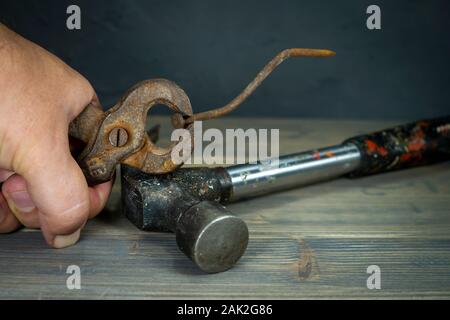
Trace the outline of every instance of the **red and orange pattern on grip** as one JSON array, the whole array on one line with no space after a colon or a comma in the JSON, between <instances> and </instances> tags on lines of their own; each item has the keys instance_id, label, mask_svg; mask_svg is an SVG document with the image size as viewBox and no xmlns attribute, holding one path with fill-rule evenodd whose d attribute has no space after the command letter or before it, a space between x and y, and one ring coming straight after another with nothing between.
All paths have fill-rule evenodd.
<instances>
[{"instance_id":1,"label":"red and orange pattern on grip","mask_svg":"<svg viewBox=\"0 0 450 320\"><path fill-rule=\"evenodd\" d=\"M427 120L423 120L389 129L348 139L344 143L351 143L357 146L361 154L361 167L349 176L355 177L374 174L394 170L402 169L415 166L425 165L450 160L450 116L438 118Z\"/></svg>"}]
</instances>

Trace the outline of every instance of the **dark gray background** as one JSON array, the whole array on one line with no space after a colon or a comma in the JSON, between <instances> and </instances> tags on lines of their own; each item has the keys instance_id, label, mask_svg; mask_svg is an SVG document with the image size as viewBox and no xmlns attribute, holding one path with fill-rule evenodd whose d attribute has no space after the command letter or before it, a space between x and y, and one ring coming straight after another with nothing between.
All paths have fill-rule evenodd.
<instances>
[{"instance_id":1,"label":"dark gray background","mask_svg":"<svg viewBox=\"0 0 450 320\"><path fill-rule=\"evenodd\" d=\"M413 119L449 114L450 84L450 1L366 1L362 0L342 1L293 0L289 1L215 1L211 0L191 1L117 1L73 1L58 0L50 1L0 0L0 19L21 34L53 52L89 79L106 107L111 106L126 89L138 81L149 78L164 77L177 82L189 95L195 111L201 111L222 105L238 94L268 60L280 50L290 47L330 48L337 52L336 58L324 60L305 58L286 61L234 115L240 115L388 119ZM69 4L78 4L82 11L82 31L70 31L66 29L66 9ZM371 31L366 28L366 7L371 4L380 5L382 12L382 31Z\"/></svg>"}]
</instances>

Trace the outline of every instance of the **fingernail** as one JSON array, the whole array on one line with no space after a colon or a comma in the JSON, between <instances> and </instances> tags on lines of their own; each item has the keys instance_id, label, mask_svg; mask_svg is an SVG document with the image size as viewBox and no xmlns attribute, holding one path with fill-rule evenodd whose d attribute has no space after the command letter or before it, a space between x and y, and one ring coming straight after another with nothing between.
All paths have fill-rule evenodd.
<instances>
[{"instance_id":1,"label":"fingernail","mask_svg":"<svg viewBox=\"0 0 450 320\"><path fill-rule=\"evenodd\" d=\"M69 235L59 235L55 237L53 243L53 247L58 248L63 248L71 246L76 243L79 239L80 237L80 233L81 229L78 229L77 231Z\"/></svg>"},{"instance_id":2,"label":"fingernail","mask_svg":"<svg viewBox=\"0 0 450 320\"><path fill-rule=\"evenodd\" d=\"M12 210L16 209L21 213L28 213L34 210L35 206L28 192L26 191L19 191L11 193L8 196L12 201L15 208L11 208Z\"/></svg>"}]
</instances>

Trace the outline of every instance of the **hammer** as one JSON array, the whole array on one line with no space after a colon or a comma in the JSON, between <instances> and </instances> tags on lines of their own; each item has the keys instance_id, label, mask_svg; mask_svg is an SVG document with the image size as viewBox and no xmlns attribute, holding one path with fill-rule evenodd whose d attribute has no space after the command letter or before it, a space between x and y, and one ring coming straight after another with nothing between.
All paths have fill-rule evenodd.
<instances>
[{"instance_id":1,"label":"hammer","mask_svg":"<svg viewBox=\"0 0 450 320\"><path fill-rule=\"evenodd\" d=\"M128 219L141 230L174 232L179 249L184 253L202 270L208 273L222 272L232 267L246 251L249 235L245 222L231 214L223 205L235 201L344 176L357 177L450 160L450 116L440 118L420 121L377 132L348 139L341 144L280 157L276 165L264 162L227 167L205 168L182 168L170 173L162 175L148 174L128 166L122 164L122 198L124 211Z\"/></svg>"}]
</instances>

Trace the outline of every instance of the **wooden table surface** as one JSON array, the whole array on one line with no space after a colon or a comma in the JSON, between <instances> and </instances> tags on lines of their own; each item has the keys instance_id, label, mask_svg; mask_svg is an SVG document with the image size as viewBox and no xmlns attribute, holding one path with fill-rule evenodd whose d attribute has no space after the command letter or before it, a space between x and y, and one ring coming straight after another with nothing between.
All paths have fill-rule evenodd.
<instances>
[{"instance_id":1,"label":"wooden table surface","mask_svg":"<svg viewBox=\"0 0 450 320\"><path fill-rule=\"evenodd\" d=\"M450 298L450 162L353 180L345 178L229 205L229 209L246 221L250 231L250 240L247 252L234 268L224 273L209 275L201 273L177 248L173 234L149 233L138 230L121 215L119 187L117 183L106 210L97 218L88 223L78 244L69 248L58 250L47 247L39 231L26 229L7 235L0 235L0 298L62 299L171 298L281 298L286 299L309 298ZM210 123L218 128L280 128L280 149L283 154L335 144L353 135L392 126L399 122L324 121L318 120L270 119L250 120L227 117ZM67 290L67 267L75 264L81 268L81 290ZM369 265L378 265L381 270L381 290L369 290L366 285ZM163 134L167 135L168 125L163 125ZM166 119L152 119L167 124Z\"/></svg>"}]
</instances>

